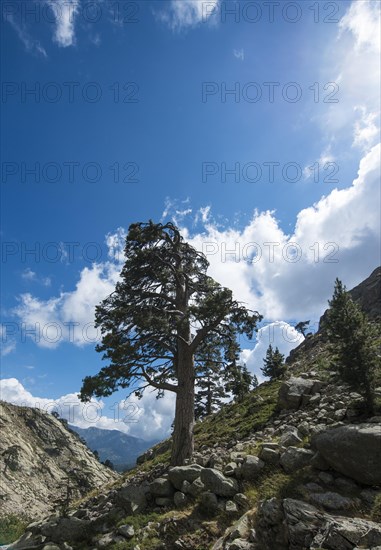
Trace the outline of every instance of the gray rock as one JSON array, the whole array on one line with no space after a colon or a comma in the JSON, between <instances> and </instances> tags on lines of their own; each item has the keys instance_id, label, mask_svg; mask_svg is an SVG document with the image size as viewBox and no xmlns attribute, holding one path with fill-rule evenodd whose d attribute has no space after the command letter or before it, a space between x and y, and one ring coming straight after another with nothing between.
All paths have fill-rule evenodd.
<instances>
[{"instance_id":1,"label":"gray rock","mask_svg":"<svg viewBox=\"0 0 381 550\"><path fill-rule=\"evenodd\" d=\"M290 447L281 455L280 462L281 465L287 473L291 473L304 467L310 464L311 460L314 455L312 451L306 449L293 447Z\"/></svg>"},{"instance_id":2,"label":"gray rock","mask_svg":"<svg viewBox=\"0 0 381 550\"><path fill-rule=\"evenodd\" d=\"M225 511L228 513L235 513L239 511L235 502L231 500L227 500L225 504Z\"/></svg>"},{"instance_id":3,"label":"gray rock","mask_svg":"<svg viewBox=\"0 0 381 550\"><path fill-rule=\"evenodd\" d=\"M221 472L215 469L209 468L204 468L201 473L201 480L207 490L220 496L233 497L238 491L238 485L236 480L230 478L226 478Z\"/></svg>"},{"instance_id":4,"label":"gray rock","mask_svg":"<svg viewBox=\"0 0 381 550\"><path fill-rule=\"evenodd\" d=\"M225 547L226 549L227 550L255 550L256 546L252 543L247 540L243 539L236 539L231 543L227 543Z\"/></svg>"},{"instance_id":5,"label":"gray rock","mask_svg":"<svg viewBox=\"0 0 381 550\"><path fill-rule=\"evenodd\" d=\"M58 543L66 541L69 542L75 542L82 541L90 535L91 531L90 522L73 517L61 517L49 521L41 526L40 533L52 541Z\"/></svg>"},{"instance_id":6,"label":"gray rock","mask_svg":"<svg viewBox=\"0 0 381 550\"><path fill-rule=\"evenodd\" d=\"M266 463L273 464L275 465L279 463L280 454L279 451L269 447L268 445L264 445L261 450L259 456L260 459L262 460Z\"/></svg>"},{"instance_id":7,"label":"gray rock","mask_svg":"<svg viewBox=\"0 0 381 550\"><path fill-rule=\"evenodd\" d=\"M350 510L353 506L353 500L339 494L335 492L327 492L323 493L313 493L308 496L312 504L324 507L327 511L346 511Z\"/></svg>"},{"instance_id":8,"label":"gray rock","mask_svg":"<svg viewBox=\"0 0 381 550\"><path fill-rule=\"evenodd\" d=\"M261 459L253 455L247 455L245 460L241 467L239 472L240 476L245 480L253 480L257 479L259 474L263 468L265 464Z\"/></svg>"},{"instance_id":9,"label":"gray rock","mask_svg":"<svg viewBox=\"0 0 381 550\"><path fill-rule=\"evenodd\" d=\"M296 429L294 428L295 429L288 430L280 437L279 441L279 445L283 447L285 447L294 446L298 444L302 441L300 437L299 437Z\"/></svg>"},{"instance_id":10,"label":"gray rock","mask_svg":"<svg viewBox=\"0 0 381 550\"><path fill-rule=\"evenodd\" d=\"M155 502L158 506L163 507L168 507L173 505L173 499L166 497L157 497L155 500Z\"/></svg>"},{"instance_id":11,"label":"gray rock","mask_svg":"<svg viewBox=\"0 0 381 550\"><path fill-rule=\"evenodd\" d=\"M130 539L134 537L135 535L135 531L133 525L126 524L121 526L118 529L118 533L124 537L128 539Z\"/></svg>"},{"instance_id":12,"label":"gray rock","mask_svg":"<svg viewBox=\"0 0 381 550\"><path fill-rule=\"evenodd\" d=\"M205 490L205 486L203 482L202 482L200 478L196 478L187 488L187 491L183 491L195 498L196 497L201 494Z\"/></svg>"},{"instance_id":13,"label":"gray rock","mask_svg":"<svg viewBox=\"0 0 381 550\"><path fill-rule=\"evenodd\" d=\"M192 464L187 466L177 466L170 469L168 475L169 480L173 484L176 489L181 490L182 484L184 480L185 480L191 483L196 479L200 477L201 473L204 468L198 464Z\"/></svg>"},{"instance_id":14,"label":"gray rock","mask_svg":"<svg viewBox=\"0 0 381 550\"><path fill-rule=\"evenodd\" d=\"M237 463L233 462L231 462L227 464L224 469L223 472L225 476L234 476L236 468L237 468Z\"/></svg>"},{"instance_id":15,"label":"gray rock","mask_svg":"<svg viewBox=\"0 0 381 550\"><path fill-rule=\"evenodd\" d=\"M241 493L237 493L233 498L234 502L238 505L239 508L247 509L249 507L250 503L249 499L248 498L245 494Z\"/></svg>"},{"instance_id":16,"label":"gray rock","mask_svg":"<svg viewBox=\"0 0 381 550\"><path fill-rule=\"evenodd\" d=\"M356 546L373 549L377 546L381 544L381 525L358 518L332 517L327 517L325 522L321 529L315 536L312 543L312 548L326 548L336 550L351 550Z\"/></svg>"},{"instance_id":17,"label":"gray rock","mask_svg":"<svg viewBox=\"0 0 381 550\"><path fill-rule=\"evenodd\" d=\"M187 505L188 501L187 496L182 492L179 491L174 494L174 504L176 508L181 508Z\"/></svg>"},{"instance_id":18,"label":"gray rock","mask_svg":"<svg viewBox=\"0 0 381 550\"><path fill-rule=\"evenodd\" d=\"M330 467L326 460L325 460L319 452L318 452L316 453L315 453L311 460L311 466L316 469L324 471L330 469Z\"/></svg>"},{"instance_id":19,"label":"gray rock","mask_svg":"<svg viewBox=\"0 0 381 550\"><path fill-rule=\"evenodd\" d=\"M346 425L330 429L320 433L313 437L312 444L331 467L337 471L361 483L368 485L377 485L381 484L380 454L381 446L381 427L377 425L368 423L370 424Z\"/></svg>"},{"instance_id":20,"label":"gray rock","mask_svg":"<svg viewBox=\"0 0 381 550\"><path fill-rule=\"evenodd\" d=\"M119 490L117 496L117 500L124 509L128 515L139 514L146 508L147 504L147 500L146 496L147 492L147 488L145 487L133 485L127 485Z\"/></svg>"},{"instance_id":21,"label":"gray rock","mask_svg":"<svg viewBox=\"0 0 381 550\"><path fill-rule=\"evenodd\" d=\"M218 500L217 495L212 492L208 491L207 492L203 492L201 495L200 502L200 509L208 514L213 514L217 512L218 508Z\"/></svg>"},{"instance_id":22,"label":"gray rock","mask_svg":"<svg viewBox=\"0 0 381 550\"><path fill-rule=\"evenodd\" d=\"M150 483L150 491L152 495L156 497L156 496L161 497L159 496L168 497L173 496L174 492L174 488L172 484L168 479L164 478L158 478Z\"/></svg>"},{"instance_id":23,"label":"gray rock","mask_svg":"<svg viewBox=\"0 0 381 550\"><path fill-rule=\"evenodd\" d=\"M284 382L280 388L278 396L278 406L282 409L298 409L301 404L303 395L309 395L318 392L321 385L321 381L308 380L303 378L291 377L290 379Z\"/></svg>"}]
</instances>

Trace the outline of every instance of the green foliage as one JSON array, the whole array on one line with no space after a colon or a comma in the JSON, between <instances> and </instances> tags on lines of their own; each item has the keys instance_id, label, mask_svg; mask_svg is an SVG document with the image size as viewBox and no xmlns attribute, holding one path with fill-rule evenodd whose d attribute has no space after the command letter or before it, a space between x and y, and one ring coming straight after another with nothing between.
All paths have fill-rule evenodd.
<instances>
[{"instance_id":1,"label":"green foliage","mask_svg":"<svg viewBox=\"0 0 381 550\"><path fill-rule=\"evenodd\" d=\"M19 538L24 532L26 527L30 522L30 520L26 518L21 518L13 514L8 515L0 517L0 545L10 544Z\"/></svg>"},{"instance_id":2,"label":"green foliage","mask_svg":"<svg viewBox=\"0 0 381 550\"><path fill-rule=\"evenodd\" d=\"M379 361L376 350L376 341L377 333L374 326L369 321L361 309L353 300L340 280L336 278L333 296L329 302L330 308L327 314L327 319L325 327L332 351L337 361L338 368L341 378L364 396L370 413L374 410L374 398L372 388L375 374Z\"/></svg>"},{"instance_id":3,"label":"green foliage","mask_svg":"<svg viewBox=\"0 0 381 550\"><path fill-rule=\"evenodd\" d=\"M264 376L268 377L272 380L277 379L282 377L285 371L284 355L280 353L278 347L273 350L271 343L268 348L266 353L266 357L263 359L264 365L261 369Z\"/></svg>"},{"instance_id":4,"label":"green foliage","mask_svg":"<svg viewBox=\"0 0 381 550\"><path fill-rule=\"evenodd\" d=\"M246 366L247 365L241 365L235 362L228 366L225 372L226 390L232 394L236 401L241 402L250 390L256 388L258 385L258 380L256 376L250 374Z\"/></svg>"},{"instance_id":5,"label":"green foliage","mask_svg":"<svg viewBox=\"0 0 381 550\"><path fill-rule=\"evenodd\" d=\"M245 395L241 402L234 402L225 404L223 408L214 415L210 417L205 418L203 422L195 424L195 439L196 445L200 446L206 444L210 445L211 441L226 442L236 438L242 438L246 437L251 433L262 428L275 413L277 405L277 397L280 385L278 381L262 383L254 390Z\"/></svg>"},{"instance_id":6,"label":"green foliage","mask_svg":"<svg viewBox=\"0 0 381 550\"><path fill-rule=\"evenodd\" d=\"M184 240L176 226L171 223L164 224L144 223L133 223L129 228L124 251L126 260L114 292L97 306L95 324L101 329L102 341L96 348L110 364L94 376L88 376L84 379L80 394L81 400L88 401L93 396L101 397L110 395L119 388L131 388L139 398L146 387L153 387L161 397L164 391L176 392L179 405L176 409L173 439L172 464L182 464L193 452L192 428L194 423L194 383L197 372L201 370L205 373L218 365L218 370L233 361L239 352L238 335L243 333L250 339L261 316L256 312L250 312L233 298L231 290L223 287L206 274L209 263L205 255L199 252ZM192 329L198 327L194 335Z\"/></svg>"},{"instance_id":7,"label":"green foliage","mask_svg":"<svg viewBox=\"0 0 381 550\"><path fill-rule=\"evenodd\" d=\"M381 493L376 496L372 509L371 515L371 519L376 522L381 522Z\"/></svg>"},{"instance_id":8,"label":"green foliage","mask_svg":"<svg viewBox=\"0 0 381 550\"><path fill-rule=\"evenodd\" d=\"M295 330L296 330L301 333L304 337L306 336L306 332L307 328L310 323L309 319L308 321L306 321L300 322L295 325Z\"/></svg>"}]
</instances>

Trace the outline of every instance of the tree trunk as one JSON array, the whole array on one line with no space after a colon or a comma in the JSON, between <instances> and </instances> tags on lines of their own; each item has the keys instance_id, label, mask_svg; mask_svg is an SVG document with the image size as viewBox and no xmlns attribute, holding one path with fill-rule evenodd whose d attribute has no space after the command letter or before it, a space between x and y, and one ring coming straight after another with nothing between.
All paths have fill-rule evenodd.
<instances>
[{"instance_id":1,"label":"tree trunk","mask_svg":"<svg viewBox=\"0 0 381 550\"><path fill-rule=\"evenodd\" d=\"M185 459L191 458L194 450L194 444L193 431L194 427L195 391L195 382L194 361L193 354L189 351L189 346L181 345L179 350L178 365L178 388L176 396L175 425L172 440L171 466L176 466L184 464Z\"/></svg>"}]
</instances>

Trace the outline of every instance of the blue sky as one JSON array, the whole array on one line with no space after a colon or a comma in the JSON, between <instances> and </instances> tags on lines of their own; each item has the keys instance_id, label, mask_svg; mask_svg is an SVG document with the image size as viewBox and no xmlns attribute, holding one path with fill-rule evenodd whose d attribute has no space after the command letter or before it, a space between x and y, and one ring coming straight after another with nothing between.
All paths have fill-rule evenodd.
<instances>
[{"instance_id":1,"label":"blue sky","mask_svg":"<svg viewBox=\"0 0 381 550\"><path fill-rule=\"evenodd\" d=\"M290 327L286 337L283 328L309 318L314 326L329 299L335 277L339 275L350 288L364 279L379 263L379 3L369 2L273 2L273 16L269 13L269 2L225 2L221 0L197 0L110 2L106 0L2 1L2 364L3 398L32 404L37 398L56 399L76 394L85 375L96 373L102 363L95 351L91 326L95 305L114 288L122 261L120 248L125 230L135 221L174 219L194 245L208 253L213 277L232 288L237 298L264 314L265 324L275 327L274 338L285 354L300 341ZM153 428L163 436L171 425L171 397L159 404L149 396L139 404L139 422L122 428L131 433L151 438ZM258 373L271 327L260 332L263 340L256 343L242 342L249 368ZM39 327L41 340L24 330ZM111 402L124 398L120 391ZM37 94L25 93L34 86Z\"/></svg>"}]
</instances>

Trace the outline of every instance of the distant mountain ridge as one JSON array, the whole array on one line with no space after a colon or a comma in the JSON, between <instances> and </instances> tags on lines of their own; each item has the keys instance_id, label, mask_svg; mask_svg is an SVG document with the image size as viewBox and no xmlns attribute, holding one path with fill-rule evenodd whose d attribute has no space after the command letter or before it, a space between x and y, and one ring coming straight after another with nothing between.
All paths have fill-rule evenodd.
<instances>
[{"instance_id":1,"label":"distant mountain ridge","mask_svg":"<svg viewBox=\"0 0 381 550\"><path fill-rule=\"evenodd\" d=\"M71 424L69 428L77 433L83 438L89 448L93 451L97 451L102 462L108 459L112 462L117 471L123 471L133 467L136 463L137 457L158 442L158 440L152 441L146 441L140 438L128 435L118 430L110 430L93 427L85 428L80 428Z\"/></svg>"}]
</instances>

